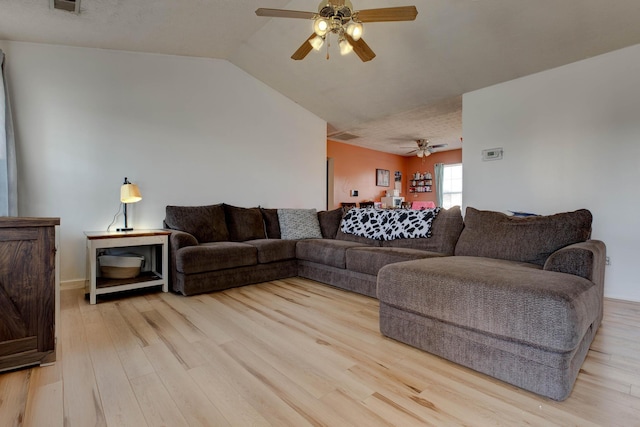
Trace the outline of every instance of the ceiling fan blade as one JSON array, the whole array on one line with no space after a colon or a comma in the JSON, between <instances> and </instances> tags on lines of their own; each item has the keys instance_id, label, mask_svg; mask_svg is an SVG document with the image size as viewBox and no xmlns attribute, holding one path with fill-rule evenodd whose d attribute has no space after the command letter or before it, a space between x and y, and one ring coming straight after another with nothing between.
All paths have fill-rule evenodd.
<instances>
[{"instance_id":1,"label":"ceiling fan blade","mask_svg":"<svg viewBox=\"0 0 640 427\"><path fill-rule=\"evenodd\" d=\"M292 18L309 19L313 19L316 14L312 12L296 11L292 10L274 9L264 8L260 8L255 11L257 16L273 17Z\"/></svg>"},{"instance_id":2,"label":"ceiling fan blade","mask_svg":"<svg viewBox=\"0 0 640 427\"><path fill-rule=\"evenodd\" d=\"M352 37L345 33L345 36L350 44L352 45L354 51L364 63L365 62L372 60L376 55L371 49L365 41L361 38L356 42Z\"/></svg>"},{"instance_id":3,"label":"ceiling fan blade","mask_svg":"<svg viewBox=\"0 0 640 427\"><path fill-rule=\"evenodd\" d=\"M440 148L448 146L449 145L445 143L443 144L430 145L429 148L436 149L436 148Z\"/></svg>"},{"instance_id":4,"label":"ceiling fan blade","mask_svg":"<svg viewBox=\"0 0 640 427\"><path fill-rule=\"evenodd\" d=\"M404 6L402 7L378 8L358 11L357 15L357 19L363 23L372 22L408 21L415 20L418 12L415 6Z\"/></svg>"},{"instance_id":5,"label":"ceiling fan blade","mask_svg":"<svg viewBox=\"0 0 640 427\"><path fill-rule=\"evenodd\" d=\"M297 60L301 60L305 58L311 51L312 49L312 45L308 42L312 39L317 35L313 33L309 37L294 53L291 57L292 59Z\"/></svg>"}]
</instances>

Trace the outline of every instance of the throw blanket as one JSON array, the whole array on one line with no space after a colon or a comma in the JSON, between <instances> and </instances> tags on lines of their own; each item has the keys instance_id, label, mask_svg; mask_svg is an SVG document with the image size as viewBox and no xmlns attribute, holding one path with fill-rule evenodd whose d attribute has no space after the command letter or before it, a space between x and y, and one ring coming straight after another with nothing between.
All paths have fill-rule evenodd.
<instances>
[{"instance_id":1,"label":"throw blanket","mask_svg":"<svg viewBox=\"0 0 640 427\"><path fill-rule=\"evenodd\" d=\"M354 208L349 210L342 220L341 229L344 233L357 235L378 240L392 240L402 238L426 238L431 237L431 225L433 220L439 212L440 208L421 210L393 209L395 210L363 209Z\"/></svg>"}]
</instances>

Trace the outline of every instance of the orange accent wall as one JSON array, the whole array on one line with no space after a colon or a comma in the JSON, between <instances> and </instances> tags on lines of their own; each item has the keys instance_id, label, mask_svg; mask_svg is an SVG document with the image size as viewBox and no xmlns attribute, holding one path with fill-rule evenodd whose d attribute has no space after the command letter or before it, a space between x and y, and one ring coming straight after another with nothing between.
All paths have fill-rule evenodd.
<instances>
[{"instance_id":1,"label":"orange accent wall","mask_svg":"<svg viewBox=\"0 0 640 427\"><path fill-rule=\"evenodd\" d=\"M425 158L421 159L416 156L406 157L378 151L343 143L327 140L327 157L333 159L334 165L334 200L335 206L328 206L329 210L340 206L340 202L379 201L388 191L394 190L394 172L399 170L402 174L401 196L407 201L436 201L435 191L428 193L414 193L410 194L408 190L410 178L417 170L421 173L428 171L434 176L434 163L440 163L451 164L462 163L462 149L435 153ZM376 187L376 169L386 169L390 171L390 187ZM358 197L350 197L350 190L358 190Z\"/></svg>"},{"instance_id":2,"label":"orange accent wall","mask_svg":"<svg viewBox=\"0 0 640 427\"><path fill-rule=\"evenodd\" d=\"M328 209L339 207L341 202L381 201L380 198L386 195L386 191L394 190L394 173L399 170L402 174L402 196L406 197L406 181L405 158L401 156L328 140L327 145L327 157L334 160L334 206ZM376 186L376 169L385 169L390 171L390 180L389 187L382 187ZM350 190L358 190L358 197L350 197Z\"/></svg>"}]
</instances>

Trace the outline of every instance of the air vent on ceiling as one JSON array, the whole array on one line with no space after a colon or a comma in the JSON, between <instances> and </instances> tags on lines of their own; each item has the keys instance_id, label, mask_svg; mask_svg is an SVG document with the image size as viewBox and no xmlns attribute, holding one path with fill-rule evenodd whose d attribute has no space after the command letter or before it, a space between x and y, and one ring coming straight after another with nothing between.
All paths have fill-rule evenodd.
<instances>
[{"instance_id":1,"label":"air vent on ceiling","mask_svg":"<svg viewBox=\"0 0 640 427\"><path fill-rule=\"evenodd\" d=\"M64 10L78 14L80 13L80 0L50 0L50 7L54 9Z\"/></svg>"},{"instance_id":2,"label":"air vent on ceiling","mask_svg":"<svg viewBox=\"0 0 640 427\"><path fill-rule=\"evenodd\" d=\"M337 134L331 135L330 136L331 139L336 139L344 141L347 141L360 138L359 136L346 132L342 132Z\"/></svg>"}]
</instances>

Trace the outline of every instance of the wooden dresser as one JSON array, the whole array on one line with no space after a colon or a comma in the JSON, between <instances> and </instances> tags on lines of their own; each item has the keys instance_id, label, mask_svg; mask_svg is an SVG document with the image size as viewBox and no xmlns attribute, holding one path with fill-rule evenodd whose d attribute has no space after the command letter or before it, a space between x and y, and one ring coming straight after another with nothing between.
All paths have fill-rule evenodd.
<instances>
[{"instance_id":1,"label":"wooden dresser","mask_svg":"<svg viewBox=\"0 0 640 427\"><path fill-rule=\"evenodd\" d=\"M0 371L35 365L50 363L55 361L55 325L58 300L56 278L56 227L61 221L57 218L32 218L0 217Z\"/></svg>"}]
</instances>

